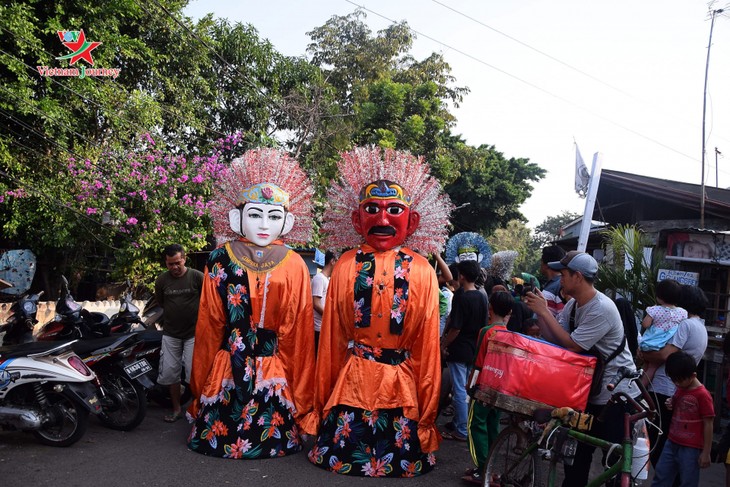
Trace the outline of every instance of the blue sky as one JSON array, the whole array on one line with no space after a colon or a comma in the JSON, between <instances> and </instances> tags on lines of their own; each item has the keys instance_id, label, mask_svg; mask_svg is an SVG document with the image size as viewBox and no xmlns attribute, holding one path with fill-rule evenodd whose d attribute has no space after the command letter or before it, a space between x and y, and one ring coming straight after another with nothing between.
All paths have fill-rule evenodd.
<instances>
[{"instance_id":1,"label":"blue sky","mask_svg":"<svg viewBox=\"0 0 730 487\"><path fill-rule=\"evenodd\" d=\"M701 179L703 86L710 27L707 2L696 0L618 0L612 3L572 0L545 1L475 0L364 0L356 3L368 9L366 21L374 32L387 26L390 20L406 20L417 36L411 53L420 60L435 51L443 53L460 85L472 89L455 115L459 119L454 132L462 134L470 144L490 144L507 157L527 158L549 171L522 208L532 227L566 209L582 213L584 202L573 192L574 138L589 168L595 151L603 153L603 168L699 184ZM192 0L185 13L196 18L208 12L235 22L250 23L284 55L306 56L307 32L325 23L332 15L345 15L355 10L356 4L346 0L278 1ZM723 14L715 22L708 80L706 127L706 184L715 186L715 146L719 151L719 186L730 187L730 118L730 18ZM730 1L712 5L730 11Z\"/></svg>"}]
</instances>

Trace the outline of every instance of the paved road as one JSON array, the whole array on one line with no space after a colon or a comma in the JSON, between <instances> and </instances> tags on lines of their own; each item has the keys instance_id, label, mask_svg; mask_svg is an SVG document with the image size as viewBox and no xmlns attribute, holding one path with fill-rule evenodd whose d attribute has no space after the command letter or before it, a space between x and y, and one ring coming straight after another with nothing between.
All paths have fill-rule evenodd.
<instances>
[{"instance_id":1,"label":"paved road","mask_svg":"<svg viewBox=\"0 0 730 487\"><path fill-rule=\"evenodd\" d=\"M152 486L254 485L287 486L295 485L299 487L316 486L388 485L424 486L428 485L457 484L457 478L468 465L469 454L465 443L446 443L438 457L439 467L424 477L409 480L391 479L365 479L341 476L315 467L309 463L304 452L283 458L268 460L236 460L211 458L188 451L184 444L190 427L182 420L169 425L161 420L166 411L150 404L146 420L133 432L118 432L104 428L92 417L88 432L79 442L68 448L54 448L38 444L32 435L15 432L0 432L0 483L3 487L26 486L101 486L105 487Z\"/></svg>"},{"instance_id":2,"label":"paved road","mask_svg":"<svg viewBox=\"0 0 730 487\"><path fill-rule=\"evenodd\" d=\"M0 483L3 487L28 486L100 486L104 487L153 486L187 486L222 485L251 486L255 485L308 487L341 486L402 486L467 485L458 480L469 463L469 454L466 444L444 441L438 455L438 464L434 471L425 476L414 479L367 479L336 475L312 466L304 453L273 460L234 460L211 458L188 451L184 444L190 427L183 421L168 425L162 421L163 409L150 404L147 419L133 432L119 432L106 429L93 418L86 436L70 448L53 448L38 444L32 435L15 432L0 432ZM701 487L724 487L724 471L722 465L714 465L702 472Z\"/></svg>"}]
</instances>

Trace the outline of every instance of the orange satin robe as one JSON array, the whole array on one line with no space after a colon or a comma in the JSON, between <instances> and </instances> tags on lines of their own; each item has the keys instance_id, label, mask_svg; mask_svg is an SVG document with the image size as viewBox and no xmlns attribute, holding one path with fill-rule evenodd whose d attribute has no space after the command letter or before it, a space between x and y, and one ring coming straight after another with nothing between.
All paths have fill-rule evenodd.
<instances>
[{"instance_id":1,"label":"orange satin robe","mask_svg":"<svg viewBox=\"0 0 730 487\"><path fill-rule=\"evenodd\" d=\"M402 407L406 417L419 422L418 435L423 452L428 453L437 450L441 439L435 424L441 383L441 366L439 342L439 290L435 272L426 259L408 248L401 248L403 252L413 256L409 279L409 296L402 335L390 334L390 314L394 292L394 271L397 252L393 250L379 252L367 245L362 245L363 252L375 252L375 273L371 307L372 315L370 328L354 328L354 311L355 249L344 253L333 270L326 299L318 351L316 409L321 421L333 406L344 404L368 410ZM348 349L348 343L353 340L374 347L409 350L411 358L395 366L356 357ZM382 282L384 290L378 289Z\"/></svg>"},{"instance_id":2,"label":"orange satin robe","mask_svg":"<svg viewBox=\"0 0 730 487\"><path fill-rule=\"evenodd\" d=\"M314 434L318 425L313 411L315 359L312 298L309 271L302 258L290 249L280 263L271 271L263 328L276 331L278 339L278 351L273 357L263 357L263 372L266 379L285 377L289 387L285 390L286 399L294 404L296 411L294 418L302 433ZM218 291L206 267L197 324L191 379L191 388L194 400L188 409L189 414L197 418L201 393L209 397L215 396L220 389L221 379L231 375L230 354L220 348L226 331L226 313ZM248 275L253 321L259 323L264 299L263 285L256 286L257 278L264 284L267 273L248 270ZM271 245L284 245L278 240Z\"/></svg>"}]
</instances>

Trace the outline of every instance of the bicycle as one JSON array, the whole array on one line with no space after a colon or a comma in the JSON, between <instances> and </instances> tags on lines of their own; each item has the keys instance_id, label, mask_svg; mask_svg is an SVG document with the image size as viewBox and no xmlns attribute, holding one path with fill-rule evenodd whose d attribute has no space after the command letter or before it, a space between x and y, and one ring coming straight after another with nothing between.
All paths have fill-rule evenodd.
<instances>
[{"instance_id":1,"label":"bicycle","mask_svg":"<svg viewBox=\"0 0 730 487\"><path fill-rule=\"evenodd\" d=\"M632 465L634 449L633 424L641 419L653 420L657 414L655 404L646 388L639 379L643 370L634 371L623 366L608 385L608 389L612 391L619 382L626 379L638 385L643 401L637 401L624 392L617 392L611 397L609 404L625 401L632 412L624 413L624 433L622 443L614 443L587 434L594 419L591 415L577 412L569 408L536 409L531 416L511 413L511 424L501 431L489 453L484 478L484 487L529 487L541 484L541 460L550 460L546 487L555 487L559 464L573 461L578 441L598 447L606 452L606 459L612 462L601 474L589 480L587 487L597 487L615 477L620 476L622 487L628 487L636 483L632 475ZM538 426L545 423L545 427Z\"/></svg>"}]
</instances>

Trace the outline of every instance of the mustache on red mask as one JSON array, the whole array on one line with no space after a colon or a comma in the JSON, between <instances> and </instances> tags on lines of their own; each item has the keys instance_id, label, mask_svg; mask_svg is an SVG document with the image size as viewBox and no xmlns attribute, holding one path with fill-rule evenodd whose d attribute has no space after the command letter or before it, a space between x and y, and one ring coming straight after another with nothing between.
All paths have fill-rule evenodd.
<instances>
[{"instance_id":1,"label":"mustache on red mask","mask_svg":"<svg viewBox=\"0 0 730 487\"><path fill-rule=\"evenodd\" d=\"M368 235L378 234L383 235L396 236L396 229L391 226L374 226L368 231Z\"/></svg>"}]
</instances>

